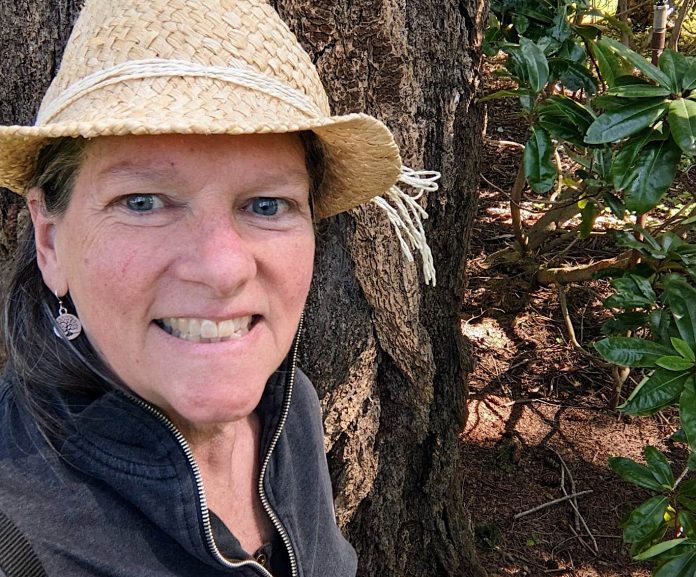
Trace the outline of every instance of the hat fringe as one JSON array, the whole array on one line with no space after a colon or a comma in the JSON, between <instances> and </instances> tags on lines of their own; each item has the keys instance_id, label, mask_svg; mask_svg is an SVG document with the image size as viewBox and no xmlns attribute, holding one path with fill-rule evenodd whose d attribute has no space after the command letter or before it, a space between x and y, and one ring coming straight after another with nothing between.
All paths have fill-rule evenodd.
<instances>
[{"instance_id":1,"label":"hat fringe","mask_svg":"<svg viewBox=\"0 0 696 577\"><path fill-rule=\"evenodd\" d=\"M429 214L417 203L425 191L432 192L437 191L439 187L436 181L442 176L439 172L426 170L416 171L406 166L402 166L399 182L409 185L417 191L411 194L402 190L396 185L392 186L383 197L376 197L371 200L385 212L394 228L403 253L409 262L414 262L413 250L420 252L422 263L425 283L436 287L436 277L432 254L422 224L422 220L427 219Z\"/></svg>"}]
</instances>

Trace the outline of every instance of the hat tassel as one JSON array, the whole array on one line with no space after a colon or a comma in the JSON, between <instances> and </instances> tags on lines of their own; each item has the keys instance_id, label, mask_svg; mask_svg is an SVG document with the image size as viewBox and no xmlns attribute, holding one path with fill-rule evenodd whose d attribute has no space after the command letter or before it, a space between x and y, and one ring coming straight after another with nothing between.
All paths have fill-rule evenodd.
<instances>
[{"instance_id":1,"label":"hat tassel","mask_svg":"<svg viewBox=\"0 0 696 577\"><path fill-rule=\"evenodd\" d=\"M439 172L425 170L415 171L410 168L402 166L399 182L408 185L416 191L410 194L402 190L396 185L392 186L383 197L376 197L371 200L385 212L394 228L403 253L409 262L414 262L413 250L420 252L422 263L425 283L436 286L436 277L432 254L421 222L428 218L428 214L417 202L426 191L431 192L437 191L439 187L436 181L442 176Z\"/></svg>"}]
</instances>

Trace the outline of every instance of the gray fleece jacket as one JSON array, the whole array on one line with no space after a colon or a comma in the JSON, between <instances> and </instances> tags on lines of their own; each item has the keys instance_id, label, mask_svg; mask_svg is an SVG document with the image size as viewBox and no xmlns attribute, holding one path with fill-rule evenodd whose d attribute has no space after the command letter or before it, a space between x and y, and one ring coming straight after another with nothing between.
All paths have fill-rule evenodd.
<instances>
[{"instance_id":1,"label":"gray fleece jacket","mask_svg":"<svg viewBox=\"0 0 696 577\"><path fill-rule=\"evenodd\" d=\"M49 576L150 577L269 576L271 571L244 553L238 541L205 505L200 477L185 440L154 407L119 392L108 393L82 407L69 402L55 411L70 411L74 425L58 446L60 457L50 449L38 433L34 422L16 401L11 384L0 381L0 508L27 536ZM357 566L356 553L343 537L335 523L332 492L324 451L319 403L313 386L299 369L294 377L288 360L269 381L257 411L262 421L263 498L279 532L271 554L290 569L288 577L354 577Z\"/></svg>"}]
</instances>

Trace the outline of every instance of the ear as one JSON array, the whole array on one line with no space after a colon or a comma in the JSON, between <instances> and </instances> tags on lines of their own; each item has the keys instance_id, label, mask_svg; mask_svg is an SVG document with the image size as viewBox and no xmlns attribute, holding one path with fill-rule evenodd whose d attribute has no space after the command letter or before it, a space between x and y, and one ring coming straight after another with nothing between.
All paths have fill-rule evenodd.
<instances>
[{"instance_id":1,"label":"ear","mask_svg":"<svg viewBox=\"0 0 696 577\"><path fill-rule=\"evenodd\" d=\"M57 292L58 296L64 296L68 291L67 280L61 268L56 249L56 231L57 221L56 217L50 216L46 213L43 195L43 191L39 188L33 188L28 191L27 198L27 203L33 224L38 266L42 274L44 282L52 292Z\"/></svg>"}]
</instances>

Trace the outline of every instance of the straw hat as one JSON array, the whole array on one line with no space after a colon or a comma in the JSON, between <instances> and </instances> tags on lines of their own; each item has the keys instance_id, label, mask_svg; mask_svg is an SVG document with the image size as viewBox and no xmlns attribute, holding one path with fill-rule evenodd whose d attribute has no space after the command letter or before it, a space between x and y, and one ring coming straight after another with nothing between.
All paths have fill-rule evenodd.
<instances>
[{"instance_id":1,"label":"straw hat","mask_svg":"<svg viewBox=\"0 0 696 577\"><path fill-rule=\"evenodd\" d=\"M401 164L398 149L389 130L380 121L363 114L331 117L326 94L311 60L272 7L261 0L207 0L203 3L184 0L127 1L88 0L73 30L59 72L45 95L34 127L0 127L0 185L22 194L40 148L51 138L67 136L94 137L108 135L177 133L214 134L277 133L311 130L322 140L327 158L328 177L321 198L315 199L316 216L321 218L347 210L387 191L399 177Z\"/></svg>"},{"instance_id":2,"label":"straw hat","mask_svg":"<svg viewBox=\"0 0 696 577\"><path fill-rule=\"evenodd\" d=\"M322 140L327 170L320 197L314 199L315 217L324 218L352 208L375 197L392 194L397 205L389 217L403 231L396 231L408 257L412 257L401 233L405 234L410 247L422 250L419 208L411 197L401 199L402 193L392 186L402 177L400 154L390 131L378 120L362 113L331 117L327 96L312 62L274 9L263 0L118 0L87 0L68 42L59 71L45 95L34 126L0 127L0 185L22 194L33 171L39 150L51 138L81 136L87 138L109 135L179 133L184 134L221 134L280 133L311 130ZM411 171L405 178L420 188L432 187L432 173L426 174L423 186Z\"/></svg>"}]
</instances>

